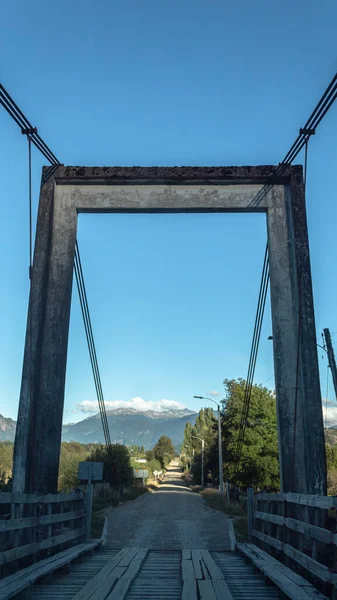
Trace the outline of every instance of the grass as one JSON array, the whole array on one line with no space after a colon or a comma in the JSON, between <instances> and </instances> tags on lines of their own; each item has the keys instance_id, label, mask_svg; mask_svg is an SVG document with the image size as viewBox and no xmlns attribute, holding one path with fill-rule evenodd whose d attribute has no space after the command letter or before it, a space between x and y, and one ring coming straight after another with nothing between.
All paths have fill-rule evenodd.
<instances>
[{"instance_id":1,"label":"grass","mask_svg":"<svg viewBox=\"0 0 337 600\"><path fill-rule=\"evenodd\" d=\"M227 501L224 495L221 495L217 489L207 488L200 492L207 505L211 508L222 512L228 516L228 517L233 519L233 524L236 536L238 541L243 541L247 539L248 535L248 524L246 510L245 506L237 502Z\"/></svg>"},{"instance_id":2,"label":"grass","mask_svg":"<svg viewBox=\"0 0 337 600\"><path fill-rule=\"evenodd\" d=\"M203 488L201 486L197 485L193 485L193 487L191 484L190 488L193 493L198 493L198 494L202 492Z\"/></svg>"}]
</instances>

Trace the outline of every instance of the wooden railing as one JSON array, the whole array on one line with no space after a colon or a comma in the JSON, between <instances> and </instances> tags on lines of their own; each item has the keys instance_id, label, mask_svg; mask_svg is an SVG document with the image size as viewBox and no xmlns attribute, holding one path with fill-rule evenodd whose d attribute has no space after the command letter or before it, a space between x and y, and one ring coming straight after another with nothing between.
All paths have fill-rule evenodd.
<instances>
[{"instance_id":1,"label":"wooden railing","mask_svg":"<svg viewBox=\"0 0 337 600\"><path fill-rule=\"evenodd\" d=\"M301 575L326 591L330 591L337 587L337 523L336 519L337 497L317 496L292 493L283 493L275 494L261 493L254 495L252 488L248 488L248 525L249 541L251 541Z\"/></svg>"},{"instance_id":2,"label":"wooden railing","mask_svg":"<svg viewBox=\"0 0 337 600\"><path fill-rule=\"evenodd\" d=\"M1 578L20 568L68 547L85 539L86 532L85 523L86 518L85 507L85 501L83 492L75 492L67 494L52 494L43 496L35 494L22 494L0 493L0 568Z\"/></svg>"}]
</instances>

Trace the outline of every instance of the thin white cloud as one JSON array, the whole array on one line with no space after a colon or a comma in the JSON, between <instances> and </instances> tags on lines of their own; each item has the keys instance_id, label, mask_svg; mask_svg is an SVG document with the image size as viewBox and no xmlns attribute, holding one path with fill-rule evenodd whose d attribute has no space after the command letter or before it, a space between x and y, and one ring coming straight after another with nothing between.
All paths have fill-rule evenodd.
<instances>
[{"instance_id":1,"label":"thin white cloud","mask_svg":"<svg viewBox=\"0 0 337 600\"><path fill-rule=\"evenodd\" d=\"M322 406L324 423L325 427L330 427L334 425L337 426L337 402L329 400L323 399L322 402Z\"/></svg>"},{"instance_id":2,"label":"thin white cloud","mask_svg":"<svg viewBox=\"0 0 337 600\"><path fill-rule=\"evenodd\" d=\"M110 410L120 408L132 408L143 412L150 410L161 412L170 409L182 410L187 406L176 401L164 399L157 401L147 401L140 397L135 397L128 401L105 401L106 410ZM97 401L82 401L81 403L77 404L76 409L83 413L97 413L99 409Z\"/></svg>"},{"instance_id":3,"label":"thin white cloud","mask_svg":"<svg viewBox=\"0 0 337 600\"><path fill-rule=\"evenodd\" d=\"M216 397L220 396L220 392L216 391L217 390L213 390L209 392L208 393L208 394L214 397Z\"/></svg>"}]
</instances>

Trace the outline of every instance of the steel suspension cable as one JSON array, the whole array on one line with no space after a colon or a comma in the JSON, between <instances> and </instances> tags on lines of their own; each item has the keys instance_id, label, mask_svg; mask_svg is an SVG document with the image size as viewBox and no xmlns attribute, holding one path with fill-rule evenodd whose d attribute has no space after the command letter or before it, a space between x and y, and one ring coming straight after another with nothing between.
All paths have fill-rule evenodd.
<instances>
[{"instance_id":1,"label":"steel suspension cable","mask_svg":"<svg viewBox=\"0 0 337 600\"><path fill-rule=\"evenodd\" d=\"M76 279L79 292L82 313L86 334L90 356L94 377L100 413L101 415L103 430L106 443L109 447L111 444L108 423L106 414L104 398L99 370L95 345L93 334L89 309L80 256L78 244L76 240L74 266Z\"/></svg>"},{"instance_id":2,"label":"steel suspension cable","mask_svg":"<svg viewBox=\"0 0 337 600\"><path fill-rule=\"evenodd\" d=\"M308 143L311 136L315 134L316 129L337 98L337 73L336 73L317 104L310 116L306 122L304 127L300 129L298 136L288 152L276 169L271 181L264 185L252 201L251 206L257 206L266 194L270 191L277 180L298 155L304 147L305 149L304 172L304 187L306 191L307 171ZM256 318L245 390L244 403L241 418L238 442L234 466L236 478L240 464L245 432L249 411L251 392L253 383L264 309L269 281L269 265L268 246L266 249L265 261L267 277L265 275L265 266L262 277ZM299 342L300 332L298 329L295 398L294 428L296 428L297 404L298 376L299 360ZM296 442L296 431L294 431L293 450L294 457ZM262 313L260 301L261 297L264 298ZM300 327L300 313L298 316L298 328ZM265 288L262 280L267 279ZM261 289L266 289L263 293Z\"/></svg>"},{"instance_id":3,"label":"steel suspension cable","mask_svg":"<svg viewBox=\"0 0 337 600\"><path fill-rule=\"evenodd\" d=\"M28 140L29 166L29 265L30 281L32 274L33 257L32 242L32 202L31 179L31 142L37 148L48 161L52 165L51 170L62 164L50 149L12 98L2 84L0 84L0 103L11 117L21 129L22 134L26 135ZM74 264L74 269L80 302L86 337L99 407L105 441L109 452L111 447L111 442L105 404L94 339L82 267L78 244L76 240ZM29 325L29 335L31 340L31 322ZM46 180L46 175L42 179L43 184Z\"/></svg>"},{"instance_id":4,"label":"steel suspension cable","mask_svg":"<svg viewBox=\"0 0 337 600\"><path fill-rule=\"evenodd\" d=\"M239 429L239 433L233 470L234 478L236 478L240 467L241 460L244 441L249 412L251 395L257 358L262 327L269 281L268 245L267 244L265 252L260 287L254 327L253 337L250 356L247 376L245 388L243 405Z\"/></svg>"}]
</instances>

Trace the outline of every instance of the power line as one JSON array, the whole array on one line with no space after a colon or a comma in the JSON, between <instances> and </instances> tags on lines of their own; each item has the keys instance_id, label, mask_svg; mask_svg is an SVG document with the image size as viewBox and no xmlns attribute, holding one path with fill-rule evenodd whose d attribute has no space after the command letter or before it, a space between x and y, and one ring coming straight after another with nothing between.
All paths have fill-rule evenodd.
<instances>
[{"instance_id":1,"label":"power line","mask_svg":"<svg viewBox=\"0 0 337 600\"><path fill-rule=\"evenodd\" d=\"M60 162L38 133L37 128L33 126L11 97L2 84L0 84L0 103L16 123L21 129L21 133L27 137L29 150L29 249L30 279L32 268L32 206L31 183L31 143L33 143L36 147L52 165L42 179L43 184L56 167L61 166ZM74 268L81 308L87 342L99 407L105 441L110 452L111 442L102 387L90 315L79 249L77 240L76 240L74 262Z\"/></svg>"}]
</instances>

